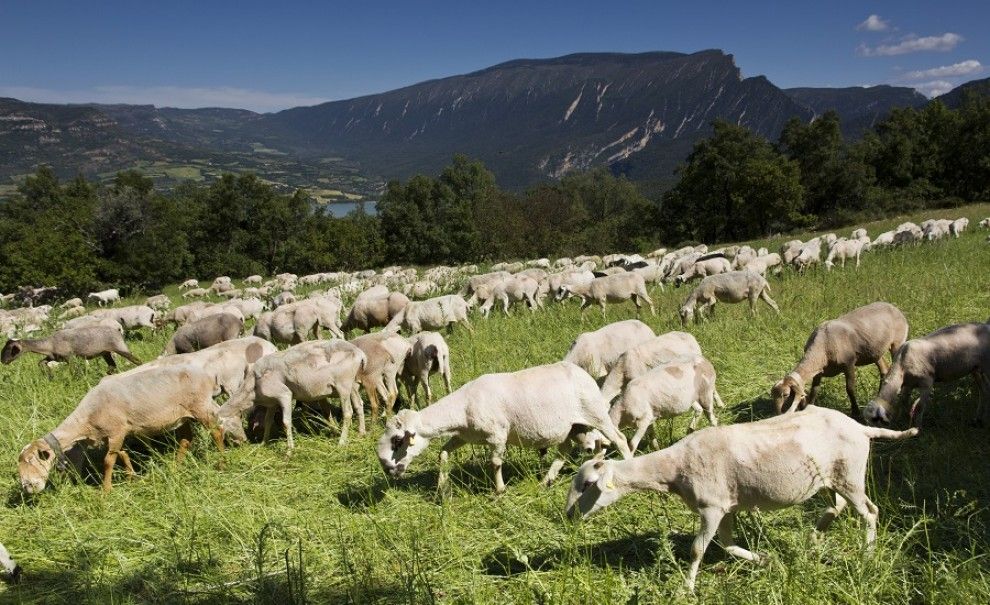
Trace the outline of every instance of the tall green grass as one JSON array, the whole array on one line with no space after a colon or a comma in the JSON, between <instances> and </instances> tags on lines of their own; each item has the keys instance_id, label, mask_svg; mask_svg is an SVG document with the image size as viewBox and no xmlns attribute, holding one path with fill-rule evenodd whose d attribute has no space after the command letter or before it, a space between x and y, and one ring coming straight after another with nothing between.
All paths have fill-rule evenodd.
<instances>
[{"instance_id":1,"label":"tall green grass","mask_svg":"<svg viewBox=\"0 0 990 605\"><path fill-rule=\"evenodd\" d=\"M706 556L695 597L680 588L697 519L674 497L636 494L577 526L564 520L562 510L572 466L552 489L541 488L537 482L546 465L532 451L510 450L506 463L507 494L495 496L484 450L467 448L454 454L450 487L436 492L438 443L416 461L404 479L390 483L381 471L373 449L380 427L340 448L325 429L302 430L294 456L286 460L283 442L229 449L224 470L217 470L218 455L202 432L185 464L175 466L170 447L136 445L139 477L130 483L119 473L113 493L103 494L91 478L76 482L62 478L37 498L23 499L16 483L16 458L21 446L54 427L103 375L103 362L76 362L57 368L51 382L29 357L0 369L0 459L6 461L5 506L0 513L0 539L26 569L21 585L0 587L0 602L25 603L462 603L948 603L990 603L990 510L990 461L986 455L990 429L970 427L977 395L970 381L938 387L929 426L913 441L875 444L868 492L881 509L878 543L872 553L863 550L863 524L852 514L843 515L819 543L811 539L814 522L828 504L822 495L789 510L741 514L738 534L752 548L770 556L762 566L729 558L714 544ZM861 268L782 275L769 280L782 315L761 306L759 316L751 320L744 305L718 305L716 320L690 327L718 371L718 388L729 406L720 412L722 422L743 422L769 414L768 388L794 364L811 329L821 321L877 299L892 302L906 312L913 337L954 322L985 320L990 313L990 248L974 225L990 212L986 205L909 217L969 215L974 229L958 240L865 254ZM484 373L514 370L561 359L575 335L606 323L594 309L581 318L574 304L556 305L532 315L520 308L510 318L475 319L475 335L458 330L449 338L456 386ZM659 316L644 318L658 333L679 328L675 312L689 288L655 293ZM169 335L162 333L129 341L141 359L157 357ZM828 380L820 404L848 410L841 380ZM879 386L875 368L861 368L858 390L864 402ZM685 419L658 425L662 445L685 435ZM608 322L635 316L632 306L609 307ZM868 225L872 236L899 223L901 219Z\"/></svg>"}]
</instances>

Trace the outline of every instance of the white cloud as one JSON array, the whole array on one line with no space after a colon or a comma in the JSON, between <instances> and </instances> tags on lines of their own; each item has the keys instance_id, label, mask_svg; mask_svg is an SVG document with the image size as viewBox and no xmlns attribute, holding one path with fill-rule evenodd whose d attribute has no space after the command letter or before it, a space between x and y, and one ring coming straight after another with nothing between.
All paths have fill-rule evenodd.
<instances>
[{"instance_id":1,"label":"white cloud","mask_svg":"<svg viewBox=\"0 0 990 605\"><path fill-rule=\"evenodd\" d=\"M871 14L864 21L857 25L856 29L875 32L885 31L889 29L890 25L889 21L882 19L879 15Z\"/></svg>"},{"instance_id":2,"label":"white cloud","mask_svg":"<svg viewBox=\"0 0 990 605\"><path fill-rule=\"evenodd\" d=\"M239 108L262 112L275 111L297 106L318 104L329 100L325 98L290 92L272 92L230 87L194 87L160 86L144 87L111 85L83 89L55 89L15 86L0 86L0 96L12 97L27 101L52 103L151 104L161 107L191 108L216 107Z\"/></svg>"},{"instance_id":3,"label":"white cloud","mask_svg":"<svg viewBox=\"0 0 990 605\"><path fill-rule=\"evenodd\" d=\"M947 81L941 80L936 80L927 82L919 83L912 85L916 90L930 98L936 97L946 93L953 89L955 85Z\"/></svg>"},{"instance_id":4,"label":"white cloud","mask_svg":"<svg viewBox=\"0 0 990 605\"><path fill-rule=\"evenodd\" d=\"M981 72L983 67L979 61L975 60L967 60L955 64L923 70L907 72L903 77L909 80L920 80L936 78L959 77Z\"/></svg>"},{"instance_id":5,"label":"white cloud","mask_svg":"<svg viewBox=\"0 0 990 605\"><path fill-rule=\"evenodd\" d=\"M924 37L908 36L898 43L890 45L880 45L873 47L863 44L857 49L862 56L893 56L925 51L938 51L943 52L952 50L965 39L961 35L949 32L938 36L928 36Z\"/></svg>"}]
</instances>

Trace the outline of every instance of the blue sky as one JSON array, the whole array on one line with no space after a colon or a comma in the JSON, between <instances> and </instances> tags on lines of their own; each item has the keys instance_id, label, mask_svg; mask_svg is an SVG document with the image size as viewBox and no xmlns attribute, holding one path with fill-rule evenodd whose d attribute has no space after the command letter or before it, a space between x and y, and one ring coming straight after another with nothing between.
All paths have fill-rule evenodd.
<instances>
[{"instance_id":1,"label":"blue sky","mask_svg":"<svg viewBox=\"0 0 990 605\"><path fill-rule=\"evenodd\" d=\"M964 81L990 75L990 1L892 2L681 2L498 1L351 2L283 1L193 2L0 0L0 95L47 102L130 102L184 107L233 106L266 111L383 91L427 79L467 72L514 58L550 57L574 52L670 50L688 52L717 47L733 54L745 77L762 74L781 87L892 84L914 86L928 94L942 92Z\"/></svg>"}]
</instances>

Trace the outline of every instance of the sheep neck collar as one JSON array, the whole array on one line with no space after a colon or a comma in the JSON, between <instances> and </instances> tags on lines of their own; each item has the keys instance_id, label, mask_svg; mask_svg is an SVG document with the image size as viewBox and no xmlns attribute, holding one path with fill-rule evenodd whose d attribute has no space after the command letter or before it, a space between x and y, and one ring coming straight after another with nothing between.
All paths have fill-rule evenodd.
<instances>
[{"instance_id":1,"label":"sheep neck collar","mask_svg":"<svg viewBox=\"0 0 990 605\"><path fill-rule=\"evenodd\" d=\"M42 438L52 449L55 453L57 461L57 467L61 470L63 470L69 466L69 461L61 445L52 433L48 433Z\"/></svg>"}]
</instances>

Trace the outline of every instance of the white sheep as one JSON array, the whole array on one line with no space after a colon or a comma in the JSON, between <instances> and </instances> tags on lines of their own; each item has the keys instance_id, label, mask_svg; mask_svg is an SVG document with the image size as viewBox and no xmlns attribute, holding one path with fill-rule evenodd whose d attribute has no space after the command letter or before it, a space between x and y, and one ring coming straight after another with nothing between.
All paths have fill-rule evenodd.
<instances>
[{"instance_id":1,"label":"white sheep","mask_svg":"<svg viewBox=\"0 0 990 605\"><path fill-rule=\"evenodd\" d=\"M110 491L112 487L112 471L119 456L129 476L135 475L129 456L123 448L125 437L134 434L144 436L153 435L182 426L177 459L181 461L193 436L186 423L193 419L209 428L219 452L223 453L223 435L218 420L218 408L212 400L218 389L213 376L192 366L183 366L154 368L143 372L106 378L90 390L70 415L52 431L23 447L18 459L18 470L23 490L30 495L44 490L52 468L69 466L65 452L78 443L107 446L107 452L104 458L103 490Z\"/></svg>"},{"instance_id":2,"label":"white sheep","mask_svg":"<svg viewBox=\"0 0 990 605\"><path fill-rule=\"evenodd\" d=\"M823 238L817 237L806 242L802 245L798 254L791 262L799 272L802 272L812 265L817 264L821 262L821 247Z\"/></svg>"},{"instance_id":3,"label":"white sheep","mask_svg":"<svg viewBox=\"0 0 990 605\"><path fill-rule=\"evenodd\" d=\"M855 259L855 265L857 269L860 265L860 258L865 245L865 241L858 239L847 240L845 239L840 239L831 244L825 263L827 270L831 270L835 263L835 259L838 259L843 268L847 259Z\"/></svg>"},{"instance_id":4,"label":"white sheep","mask_svg":"<svg viewBox=\"0 0 990 605\"><path fill-rule=\"evenodd\" d=\"M198 288L189 289L181 295L184 299L197 298L201 298L207 295L209 291L203 288L196 287Z\"/></svg>"},{"instance_id":5,"label":"white sheep","mask_svg":"<svg viewBox=\"0 0 990 605\"><path fill-rule=\"evenodd\" d=\"M960 237L960 234L968 228L969 222L968 218L963 217L955 220L950 223L949 229L951 234L956 238Z\"/></svg>"},{"instance_id":6,"label":"white sheep","mask_svg":"<svg viewBox=\"0 0 990 605\"><path fill-rule=\"evenodd\" d=\"M621 435L608 417L608 409L594 380L573 363L561 362L510 373L484 375L466 384L454 392L422 410L403 409L389 420L377 446L378 456L384 470L395 478L400 477L414 458L427 448L431 439L448 436L440 455L442 469L438 481L441 486L446 482L446 463L450 452L469 444L488 445L492 451L491 458L497 493L503 492L502 459L509 444L539 449L556 446L565 455L565 446L576 435L595 428L615 443L625 459L631 456ZM561 456L552 462L543 483L549 485L556 477L565 462Z\"/></svg>"},{"instance_id":7,"label":"white sheep","mask_svg":"<svg viewBox=\"0 0 990 605\"><path fill-rule=\"evenodd\" d=\"M882 379L889 369L883 356L889 351L892 358L907 338L909 326L902 312L893 305L885 302L876 302L855 309L835 319L824 322L815 328L805 344L803 356L791 372L773 386L770 393L778 414L786 409L793 412L800 407L815 404L822 378L844 374L847 394L851 405L851 415L859 417L859 410L855 393L856 367L876 363ZM805 394L805 385L812 380L810 397Z\"/></svg>"},{"instance_id":8,"label":"white sheep","mask_svg":"<svg viewBox=\"0 0 990 605\"><path fill-rule=\"evenodd\" d=\"M622 271L621 273L599 277L586 284L567 283L562 285L557 292L558 301L574 295L582 300L581 311L582 313L593 304L598 304L606 318L606 303L615 303L632 300L639 313L644 302L648 305L652 315L656 314L655 307L647 292L645 280L641 274Z\"/></svg>"},{"instance_id":9,"label":"white sheep","mask_svg":"<svg viewBox=\"0 0 990 605\"><path fill-rule=\"evenodd\" d=\"M365 354L366 361L358 375L358 381L368 394L371 406L372 422L376 422L379 416L379 402L384 401L385 415L391 415L398 393L397 377L402 372L404 363L411 346L408 340L391 331L381 331L360 336L349 341Z\"/></svg>"},{"instance_id":10,"label":"white sheep","mask_svg":"<svg viewBox=\"0 0 990 605\"><path fill-rule=\"evenodd\" d=\"M868 233L865 228L858 228L853 230L851 234L850 239L857 240L869 239Z\"/></svg>"},{"instance_id":11,"label":"white sheep","mask_svg":"<svg viewBox=\"0 0 990 605\"><path fill-rule=\"evenodd\" d=\"M981 228L990 229L990 217L983 219L978 223Z\"/></svg>"},{"instance_id":12,"label":"white sheep","mask_svg":"<svg viewBox=\"0 0 990 605\"><path fill-rule=\"evenodd\" d=\"M658 366L631 380L626 386L621 397L610 409L611 420L620 430L627 427L635 427L635 432L629 443L630 450L634 453L647 432L652 432L655 420L674 417L693 410L693 415L688 431L694 431L700 414L704 412L712 426L717 426L718 422L714 412L714 406L725 407L715 388L716 374L711 363L702 356L680 357Z\"/></svg>"},{"instance_id":13,"label":"white sheep","mask_svg":"<svg viewBox=\"0 0 990 605\"><path fill-rule=\"evenodd\" d=\"M109 289L102 291L89 293L87 298L94 300L102 307L120 300L120 294L118 289Z\"/></svg>"},{"instance_id":14,"label":"white sheep","mask_svg":"<svg viewBox=\"0 0 990 605\"><path fill-rule=\"evenodd\" d=\"M146 298L144 305L155 310L163 310L167 309L172 305L171 300L166 294L158 294Z\"/></svg>"},{"instance_id":15,"label":"white sheep","mask_svg":"<svg viewBox=\"0 0 990 605\"><path fill-rule=\"evenodd\" d=\"M478 287L475 292L483 303L478 309L487 318L496 300L501 301L504 315L509 316L509 308L513 303L525 301L530 311L534 312L540 305L538 297L539 283L532 277L520 274L515 274L493 284L485 284Z\"/></svg>"},{"instance_id":16,"label":"white sheep","mask_svg":"<svg viewBox=\"0 0 990 605\"><path fill-rule=\"evenodd\" d=\"M247 277L243 281L243 285L260 285L264 282L262 276L256 274Z\"/></svg>"},{"instance_id":17,"label":"white sheep","mask_svg":"<svg viewBox=\"0 0 990 605\"><path fill-rule=\"evenodd\" d=\"M756 299L761 299L779 314L779 308L769 295L770 287L765 278L751 271L742 270L712 276L704 278L685 301L679 311L682 325L686 326L692 318L699 319L706 310L713 316L715 302L736 303L748 300L751 314L756 315ZM698 316L694 314L697 306Z\"/></svg>"},{"instance_id":18,"label":"white sheep","mask_svg":"<svg viewBox=\"0 0 990 605\"><path fill-rule=\"evenodd\" d=\"M447 295L420 301L410 301L389 323L385 329L394 331L405 330L412 334L427 330L439 330L446 327L448 331L452 330L454 324L460 324L473 333L474 329L468 318L468 304L460 295Z\"/></svg>"},{"instance_id":19,"label":"white sheep","mask_svg":"<svg viewBox=\"0 0 990 605\"><path fill-rule=\"evenodd\" d=\"M732 270L732 263L724 256L719 255L715 256L704 256L699 258L681 274L675 277L674 281L678 286L694 279L698 279L717 274L726 273Z\"/></svg>"},{"instance_id":20,"label":"white sheep","mask_svg":"<svg viewBox=\"0 0 990 605\"><path fill-rule=\"evenodd\" d=\"M194 279L188 279L180 284L178 288L181 290L193 288L199 288L199 284L198 280Z\"/></svg>"},{"instance_id":21,"label":"white sheep","mask_svg":"<svg viewBox=\"0 0 990 605\"><path fill-rule=\"evenodd\" d=\"M656 335L650 327L641 321L632 319L611 323L597 330L580 334L572 343L563 361L573 363L584 370L596 380L605 377L626 351L640 344L654 339Z\"/></svg>"},{"instance_id":22,"label":"white sheep","mask_svg":"<svg viewBox=\"0 0 990 605\"><path fill-rule=\"evenodd\" d=\"M779 252L784 264L791 264L795 258L799 255L804 244L801 240L790 240L782 245Z\"/></svg>"},{"instance_id":23,"label":"white sheep","mask_svg":"<svg viewBox=\"0 0 990 605\"><path fill-rule=\"evenodd\" d=\"M878 394L869 404L864 412L864 419L874 423L891 423L895 407L900 401L907 400L914 389L919 389L920 395L910 408L910 419L915 426L921 426L923 414L930 400L934 384L954 381L969 375L974 375L980 395L976 416L978 422L983 421L986 410L984 403L985 396L990 392L990 325L983 323L968 323L946 327L919 338L907 341L898 349L891 367L886 374Z\"/></svg>"},{"instance_id":24,"label":"white sheep","mask_svg":"<svg viewBox=\"0 0 990 605\"><path fill-rule=\"evenodd\" d=\"M157 312L153 309L144 305L133 305L114 309L106 309L93 311L91 315L98 317L112 319L116 320L122 326L125 331L135 330L143 328L156 329Z\"/></svg>"},{"instance_id":25,"label":"white sheep","mask_svg":"<svg viewBox=\"0 0 990 605\"><path fill-rule=\"evenodd\" d=\"M602 385L602 394L606 402L610 402L621 393L629 381L643 375L652 369L681 357L693 358L702 355L701 348L694 336L686 332L672 331L649 339L626 350L612 366Z\"/></svg>"},{"instance_id":26,"label":"white sheep","mask_svg":"<svg viewBox=\"0 0 990 605\"><path fill-rule=\"evenodd\" d=\"M695 432L667 448L626 461L592 460L583 464L573 479L566 506L568 517L585 517L616 502L622 496L642 490L677 494L688 507L699 514L701 523L691 549L691 562L685 585L693 592L702 558L716 532L727 554L755 562L763 558L733 542L735 514L748 509L772 510L803 503L824 488L834 491L836 504L828 509L817 524L817 531L824 532L849 503L866 520L866 544L875 542L878 508L867 496L865 476L871 439L903 439L916 435L918 430L896 431L865 426L834 410L811 407L795 415L778 416L755 422L711 427Z\"/></svg>"}]
</instances>

